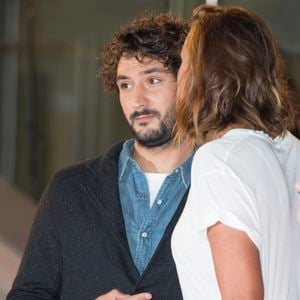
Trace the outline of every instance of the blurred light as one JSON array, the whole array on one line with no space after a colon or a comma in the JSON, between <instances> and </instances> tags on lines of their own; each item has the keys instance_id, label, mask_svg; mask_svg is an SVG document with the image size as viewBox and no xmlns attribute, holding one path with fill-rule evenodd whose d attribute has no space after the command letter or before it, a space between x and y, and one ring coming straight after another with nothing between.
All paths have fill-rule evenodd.
<instances>
[{"instance_id":1,"label":"blurred light","mask_svg":"<svg viewBox=\"0 0 300 300\"><path fill-rule=\"evenodd\" d=\"M218 0L206 0L206 4L217 5L218 5Z\"/></svg>"}]
</instances>

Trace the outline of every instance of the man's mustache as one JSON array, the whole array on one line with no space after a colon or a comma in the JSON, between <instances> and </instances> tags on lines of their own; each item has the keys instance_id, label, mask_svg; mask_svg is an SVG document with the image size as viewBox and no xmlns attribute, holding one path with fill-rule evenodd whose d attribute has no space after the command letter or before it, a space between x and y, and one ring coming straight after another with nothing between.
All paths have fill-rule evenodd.
<instances>
[{"instance_id":1,"label":"man's mustache","mask_svg":"<svg viewBox=\"0 0 300 300\"><path fill-rule=\"evenodd\" d=\"M149 109L146 108L139 111L136 111L131 114L130 117L131 122L133 122L135 118L136 118L143 115L152 115L158 118L160 118L160 114L157 110Z\"/></svg>"}]
</instances>

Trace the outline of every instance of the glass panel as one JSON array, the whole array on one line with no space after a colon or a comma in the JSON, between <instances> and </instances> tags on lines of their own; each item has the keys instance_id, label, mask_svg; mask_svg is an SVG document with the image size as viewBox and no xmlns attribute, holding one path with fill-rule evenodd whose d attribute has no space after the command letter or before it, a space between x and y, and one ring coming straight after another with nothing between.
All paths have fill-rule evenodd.
<instances>
[{"instance_id":1,"label":"glass panel","mask_svg":"<svg viewBox=\"0 0 300 300\"><path fill-rule=\"evenodd\" d=\"M22 2L21 29L20 82L18 125L17 163L16 182L23 189L38 198L54 170L78 160L97 155L104 152L113 143L129 135L122 116L117 97L113 95L103 93L101 81L96 75L99 64L96 58L97 53L110 38L120 25L129 21L146 9L151 10L164 11L168 9L168 1L155 0L107 1L90 0L86 1L73 0L53 1L26 0Z\"/></svg>"}]
</instances>

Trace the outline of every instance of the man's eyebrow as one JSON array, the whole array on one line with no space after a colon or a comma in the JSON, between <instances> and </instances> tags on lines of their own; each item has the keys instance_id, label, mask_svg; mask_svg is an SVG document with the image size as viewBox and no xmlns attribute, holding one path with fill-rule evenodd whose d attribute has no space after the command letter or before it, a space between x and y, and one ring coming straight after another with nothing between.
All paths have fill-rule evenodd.
<instances>
[{"instance_id":1,"label":"man's eyebrow","mask_svg":"<svg viewBox=\"0 0 300 300\"><path fill-rule=\"evenodd\" d=\"M116 81L129 79L130 78L124 75L119 75L116 77Z\"/></svg>"},{"instance_id":2,"label":"man's eyebrow","mask_svg":"<svg viewBox=\"0 0 300 300\"><path fill-rule=\"evenodd\" d=\"M147 69L141 72L144 74L148 74L157 72L162 73L169 73L170 71L166 69L159 67L154 67Z\"/></svg>"}]
</instances>

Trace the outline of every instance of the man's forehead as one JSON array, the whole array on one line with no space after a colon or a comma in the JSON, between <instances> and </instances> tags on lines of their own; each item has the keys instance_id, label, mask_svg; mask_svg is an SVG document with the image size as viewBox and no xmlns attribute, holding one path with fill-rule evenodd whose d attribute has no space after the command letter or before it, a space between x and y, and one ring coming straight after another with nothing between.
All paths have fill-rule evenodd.
<instances>
[{"instance_id":1,"label":"man's forehead","mask_svg":"<svg viewBox=\"0 0 300 300\"><path fill-rule=\"evenodd\" d=\"M119 61L117 71L118 74L121 74L131 72L137 72L143 74L151 73L156 72L169 72L169 70L158 60L146 57L142 59L137 59L136 57L132 57L122 56Z\"/></svg>"}]
</instances>

